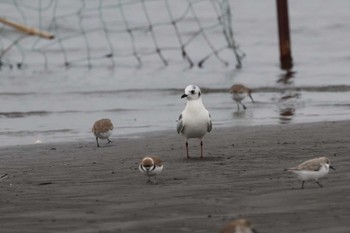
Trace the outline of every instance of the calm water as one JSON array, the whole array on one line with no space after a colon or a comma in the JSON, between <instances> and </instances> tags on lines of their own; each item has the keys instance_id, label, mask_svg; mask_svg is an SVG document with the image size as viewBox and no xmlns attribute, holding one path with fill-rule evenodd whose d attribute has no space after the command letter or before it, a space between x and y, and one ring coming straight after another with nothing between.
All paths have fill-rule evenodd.
<instances>
[{"instance_id":1,"label":"calm water","mask_svg":"<svg viewBox=\"0 0 350 233\"><path fill-rule=\"evenodd\" d=\"M174 62L165 68L156 57L143 67L127 66L111 69L104 67L94 67L90 69L83 67L77 67L67 70L60 67L49 67L46 71L29 67L23 70L2 70L0 81L0 146L33 143L37 140L49 142L90 139L94 142L90 129L95 120L102 118L111 118L116 127L113 138L135 136L141 132L172 129L175 133L176 120L185 105L185 100L179 98L188 84L196 84L202 88L204 103L212 115L214 127L222 127L243 125L247 126L265 124L289 124L305 122L349 120L350 116L350 79L349 74L350 46L347 40L350 36L349 24L350 20L350 1L293 0L289 2L293 56L295 74L291 77L284 74L279 68L279 57L277 45L277 33L275 1L255 1L236 0L231 2L233 14L233 26L237 40L246 55L242 70L235 70L234 63L227 68L215 61L210 61L201 69L197 68L189 69L184 62ZM244 112L237 112L228 90L233 83L242 83L254 89L255 105L245 100L248 109Z\"/></svg>"}]
</instances>

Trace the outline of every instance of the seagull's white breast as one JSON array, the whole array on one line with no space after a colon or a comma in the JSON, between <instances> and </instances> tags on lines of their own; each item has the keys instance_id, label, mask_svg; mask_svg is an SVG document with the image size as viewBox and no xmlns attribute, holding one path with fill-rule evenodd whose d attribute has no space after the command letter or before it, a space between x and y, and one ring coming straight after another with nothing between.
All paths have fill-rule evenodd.
<instances>
[{"instance_id":1,"label":"seagull's white breast","mask_svg":"<svg viewBox=\"0 0 350 233\"><path fill-rule=\"evenodd\" d=\"M187 138L201 138L207 133L208 129L208 125L210 121L209 114L209 112L204 108L203 108L199 110L201 111L195 111L185 110L182 115L183 115L183 119L184 128L182 134Z\"/></svg>"}]
</instances>

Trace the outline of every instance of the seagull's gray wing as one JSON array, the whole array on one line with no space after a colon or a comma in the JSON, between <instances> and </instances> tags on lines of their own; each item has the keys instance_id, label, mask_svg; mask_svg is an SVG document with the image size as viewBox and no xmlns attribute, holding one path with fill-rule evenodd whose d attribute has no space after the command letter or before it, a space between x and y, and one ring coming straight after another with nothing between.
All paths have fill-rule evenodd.
<instances>
[{"instance_id":1,"label":"seagull's gray wing","mask_svg":"<svg viewBox=\"0 0 350 233\"><path fill-rule=\"evenodd\" d=\"M209 120L207 130L207 132L211 132L212 128L212 124L210 112L209 114L208 112L209 116Z\"/></svg>"},{"instance_id":2,"label":"seagull's gray wing","mask_svg":"<svg viewBox=\"0 0 350 233\"><path fill-rule=\"evenodd\" d=\"M182 130L183 132L184 125L182 119L182 115L181 113L177 122L177 133L180 134L181 134Z\"/></svg>"}]
</instances>

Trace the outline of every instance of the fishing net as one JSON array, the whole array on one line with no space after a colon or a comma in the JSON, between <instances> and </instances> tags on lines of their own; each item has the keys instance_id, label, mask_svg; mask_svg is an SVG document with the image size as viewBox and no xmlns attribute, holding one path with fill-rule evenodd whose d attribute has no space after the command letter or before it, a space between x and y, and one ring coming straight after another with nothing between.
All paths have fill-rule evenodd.
<instances>
[{"instance_id":1,"label":"fishing net","mask_svg":"<svg viewBox=\"0 0 350 233\"><path fill-rule=\"evenodd\" d=\"M232 18L230 6L228 0L101 0L81 0L77 1L65 0L30 0L26 1L6 0L0 0L1 13L0 18L0 67L19 68L31 66L42 66L46 67L55 66L68 67L85 66L90 68L96 66L107 66L111 67L126 66L142 66L156 62L165 66L175 63L182 62L190 67L197 66L201 67L209 60L227 65L234 64L241 68L241 60L244 55L237 46L232 27Z\"/></svg>"}]
</instances>

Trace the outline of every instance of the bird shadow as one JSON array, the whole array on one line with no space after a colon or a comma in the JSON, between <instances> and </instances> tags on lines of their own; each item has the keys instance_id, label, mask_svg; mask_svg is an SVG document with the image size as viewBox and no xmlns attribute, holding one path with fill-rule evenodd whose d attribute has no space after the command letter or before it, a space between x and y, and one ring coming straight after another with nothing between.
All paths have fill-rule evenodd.
<instances>
[{"instance_id":1,"label":"bird shadow","mask_svg":"<svg viewBox=\"0 0 350 233\"><path fill-rule=\"evenodd\" d=\"M100 146L98 147L95 145L97 149L108 148L116 146L112 143L100 143Z\"/></svg>"},{"instance_id":2,"label":"bird shadow","mask_svg":"<svg viewBox=\"0 0 350 233\"><path fill-rule=\"evenodd\" d=\"M237 110L232 113L233 118L244 118L246 113L246 110Z\"/></svg>"}]
</instances>

